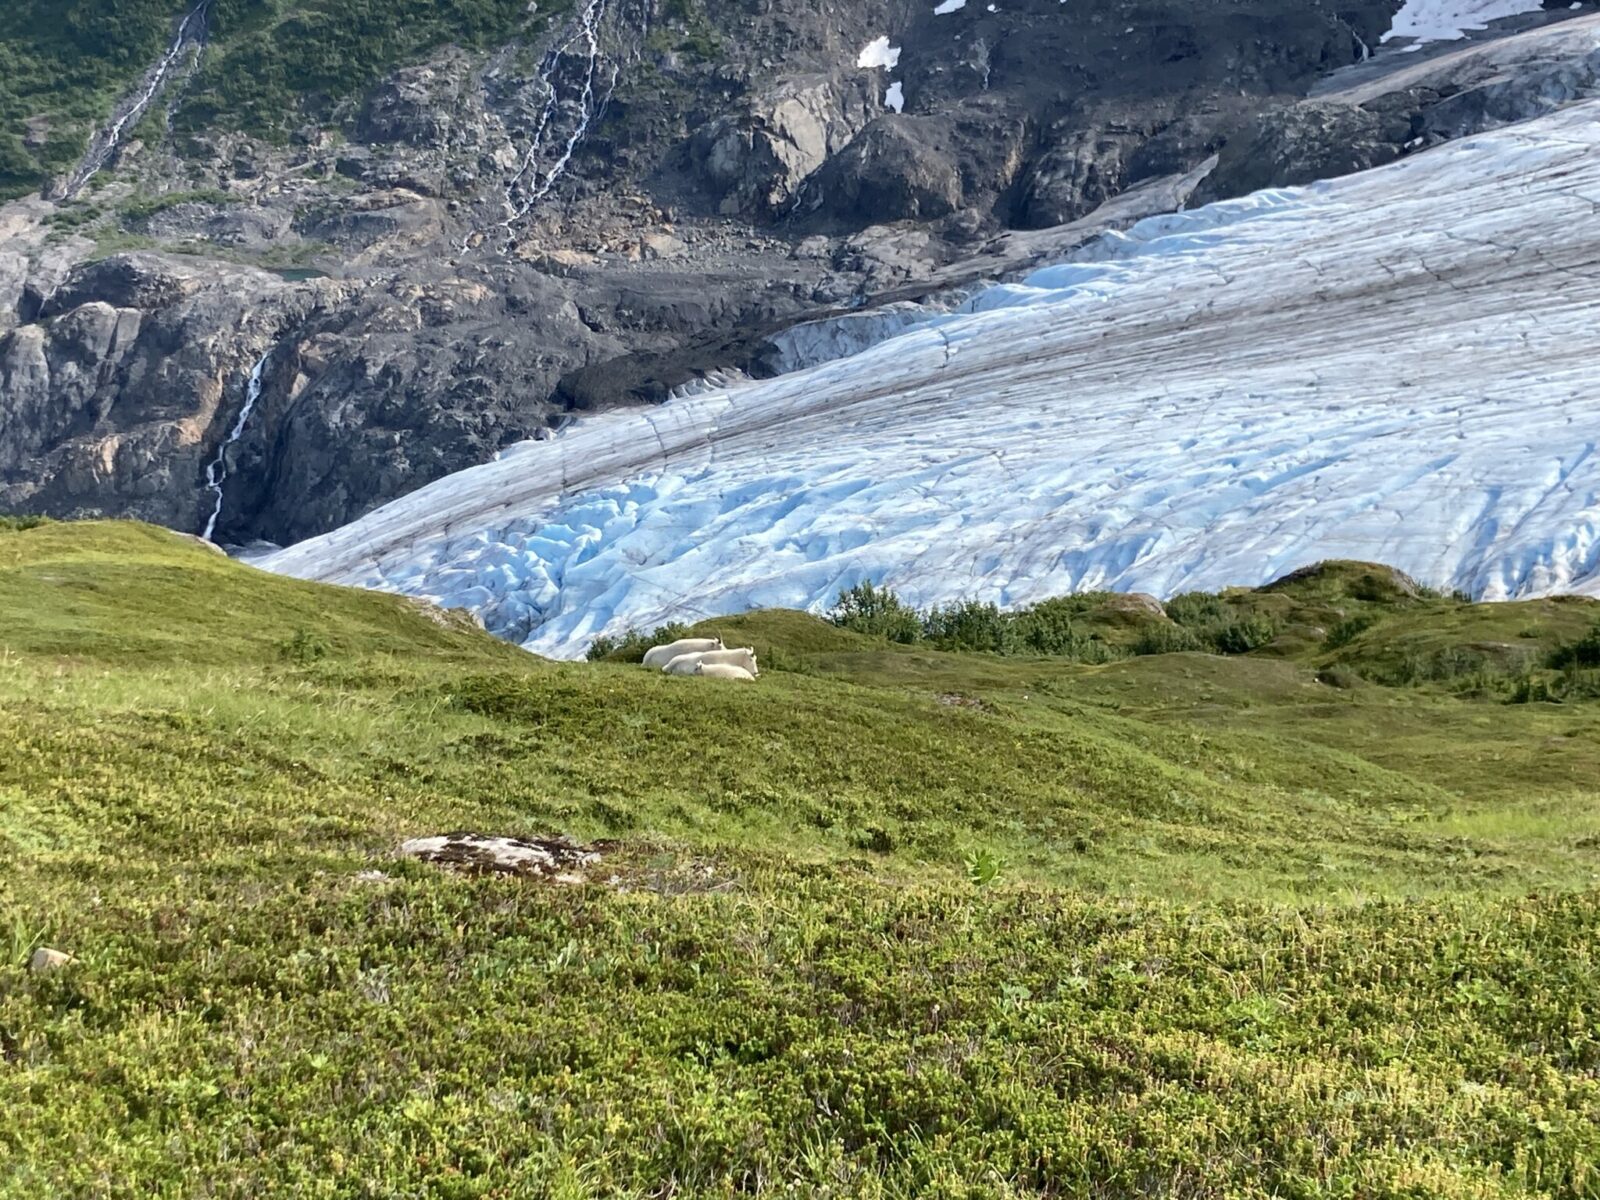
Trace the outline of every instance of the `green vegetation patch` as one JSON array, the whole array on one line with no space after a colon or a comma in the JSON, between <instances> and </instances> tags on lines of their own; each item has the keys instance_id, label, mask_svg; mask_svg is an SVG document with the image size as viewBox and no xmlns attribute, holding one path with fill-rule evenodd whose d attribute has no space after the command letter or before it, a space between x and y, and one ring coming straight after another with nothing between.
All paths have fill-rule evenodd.
<instances>
[{"instance_id":1,"label":"green vegetation patch","mask_svg":"<svg viewBox=\"0 0 1600 1200\"><path fill-rule=\"evenodd\" d=\"M207 46L197 71L184 81L174 126L192 134L212 128L237 129L280 140L305 120L327 120L339 104L356 96L392 70L449 44L478 52L539 31L571 8L571 0L546 0L535 7L524 0L213 0L207 14ZM84 150L91 129L107 120L114 106L162 56L194 0L9 0L0 7L0 199L21 195L69 169ZM140 126L148 134L151 117Z\"/></svg>"},{"instance_id":2,"label":"green vegetation patch","mask_svg":"<svg viewBox=\"0 0 1600 1200\"><path fill-rule=\"evenodd\" d=\"M328 118L337 102L353 97L395 68L447 44L482 51L536 30L571 7L570 0L556 0L533 6L522 0L220 0L215 19L217 37L176 116L175 127L195 133L211 127L236 128L274 138L284 137L303 117Z\"/></svg>"},{"instance_id":3,"label":"green vegetation patch","mask_svg":"<svg viewBox=\"0 0 1600 1200\"><path fill-rule=\"evenodd\" d=\"M1229 1196L1583 1197L1600 1191L1600 703L1516 703L1432 684L1328 686L1318 674L1385 628L1374 623L1334 650L1135 655L1100 663L895 643L798 613L758 612L695 627L761 647L763 679L747 687L659 674L625 663L550 664L489 638L458 613L262 574L181 536L133 524L0 522L0 1128L0 1196L166 1194L520 1196ZM513 835L569 833L603 854L582 885L460 876L394 855L401 840L458 829ZM1299 605L1374 604L1395 637L1482 635L1442 596L1362 601L1318 595ZM1506 606L1545 655L1587 645L1588 608ZM79 960L49 975L25 967L41 944Z\"/></svg>"},{"instance_id":4,"label":"green vegetation patch","mask_svg":"<svg viewBox=\"0 0 1600 1200\"><path fill-rule=\"evenodd\" d=\"M169 0L9 0L0 7L0 198L8 198L38 188L51 175L69 168L83 149L89 127L109 113L115 97L160 57L185 9Z\"/></svg>"}]
</instances>

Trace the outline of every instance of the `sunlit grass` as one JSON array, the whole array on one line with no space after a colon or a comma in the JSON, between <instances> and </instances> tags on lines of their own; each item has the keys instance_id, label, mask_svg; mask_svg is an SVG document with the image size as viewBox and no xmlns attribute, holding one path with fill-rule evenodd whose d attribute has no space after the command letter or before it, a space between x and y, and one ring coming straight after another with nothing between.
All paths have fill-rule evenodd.
<instances>
[{"instance_id":1,"label":"sunlit grass","mask_svg":"<svg viewBox=\"0 0 1600 1200\"><path fill-rule=\"evenodd\" d=\"M794 614L755 614L727 624L763 649L763 680L745 689L607 664L547 664L400 600L267 577L156 530L92 523L0 535L0 1195L861 1196L1594 1196L1600 1148L1600 704L1507 704L1431 686L1334 688L1316 681L1322 650L1291 657L1166 655L1098 666L889 648ZM461 879L393 856L402 839L459 828L616 840L589 885ZM80 962L46 977L23 965L37 944L69 950Z\"/></svg>"}]
</instances>

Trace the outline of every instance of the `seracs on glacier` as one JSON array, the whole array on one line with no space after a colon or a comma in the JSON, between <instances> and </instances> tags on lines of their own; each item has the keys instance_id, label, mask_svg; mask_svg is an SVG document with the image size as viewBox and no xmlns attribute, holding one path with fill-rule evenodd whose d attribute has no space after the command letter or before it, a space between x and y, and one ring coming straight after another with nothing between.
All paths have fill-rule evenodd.
<instances>
[{"instance_id":1,"label":"seracs on glacier","mask_svg":"<svg viewBox=\"0 0 1600 1200\"><path fill-rule=\"evenodd\" d=\"M334 532L279 552L261 565L302 577L402 592L477 611L491 629L542 653L573 656L598 634L767 606L825 608L843 587L871 578L923 605L970 597L1014 605L1086 588L1173 593L1260 582L1330 556L1386 561L1432 584L1495 599L1574 590L1600 595L1600 357L1600 103L1591 102L1343 179L1146 220L1022 281L986 289L958 310L896 332L861 352L778 378L579 422L559 438L515 446L496 461L443 479Z\"/></svg>"}]
</instances>

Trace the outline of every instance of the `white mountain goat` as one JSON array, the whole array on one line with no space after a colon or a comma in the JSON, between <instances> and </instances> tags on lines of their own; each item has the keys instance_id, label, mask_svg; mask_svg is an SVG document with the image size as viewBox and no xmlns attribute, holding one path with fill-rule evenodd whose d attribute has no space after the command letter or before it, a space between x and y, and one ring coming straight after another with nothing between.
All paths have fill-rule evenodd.
<instances>
[{"instance_id":1,"label":"white mountain goat","mask_svg":"<svg viewBox=\"0 0 1600 1200\"><path fill-rule=\"evenodd\" d=\"M742 647L689 653L676 658L662 669L673 674L692 673L695 662L736 665L754 676L760 675L756 653L752 647ZM686 659L690 661L685 664L681 661Z\"/></svg>"},{"instance_id":2,"label":"white mountain goat","mask_svg":"<svg viewBox=\"0 0 1600 1200\"><path fill-rule=\"evenodd\" d=\"M728 664L738 666L745 670L755 677L759 677L761 673L758 666L756 652L753 647L739 647L707 652L701 657L704 663Z\"/></svg>"},{"instance_id":3,"label":"white mountain goat","mask_svg":"<svg viewBox=\"0 0 1600 1200\"><path fill-rule=\"evenodd\" d=\"M644 656L643 666L662 669L674 658L685 653L714 651L723 649L723 644L720 638L683 638L673 642L651 648Z\"/></svg>"},{"instance_id":4,"label":"white mountain goat","mask_svg":"<svg viewBox=\"0 0 1600 1200\"><path fill-rule=\"evenodd\" d=\"M753 682L756 676L736 665L729 663L707 662L701 661L694 667L694 673L699 676L711 678Z\"/></svg>"}]
</instances>

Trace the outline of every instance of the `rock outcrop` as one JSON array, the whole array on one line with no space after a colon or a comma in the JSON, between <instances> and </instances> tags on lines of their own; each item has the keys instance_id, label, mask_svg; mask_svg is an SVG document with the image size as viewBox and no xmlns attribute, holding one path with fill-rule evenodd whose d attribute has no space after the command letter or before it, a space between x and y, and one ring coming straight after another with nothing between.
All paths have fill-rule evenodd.
<instances>
[{"instance_id":1,"label":"rock outcrop","mask_svg":"<svg viewBox=\"0 0 1600 1200\"><path fill-rule=\"evenodd\" d=\"M736 112L715 118L696 134L690 147L718 198L719 213L771 219L789 211L806 180L840 151L869 119L871 107L863 79L842 82L828 75L783 81L782 84L743 103Z\"/></svg>"}]
</instances>

